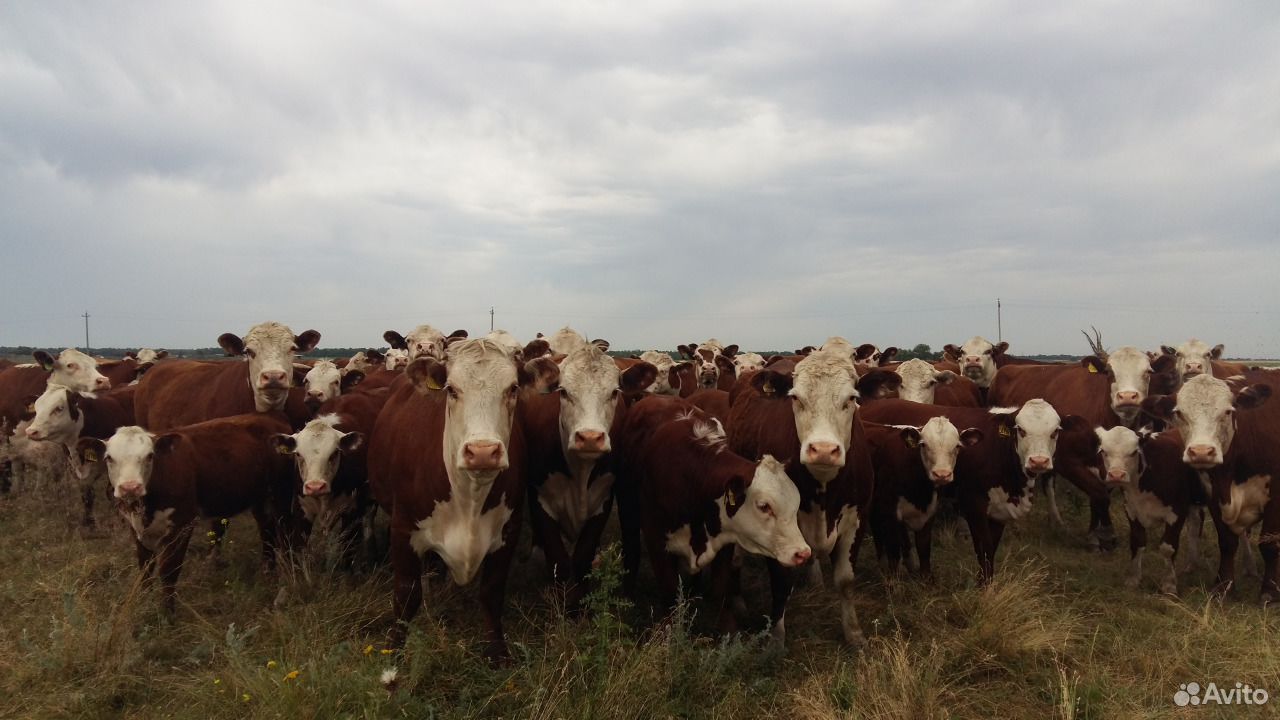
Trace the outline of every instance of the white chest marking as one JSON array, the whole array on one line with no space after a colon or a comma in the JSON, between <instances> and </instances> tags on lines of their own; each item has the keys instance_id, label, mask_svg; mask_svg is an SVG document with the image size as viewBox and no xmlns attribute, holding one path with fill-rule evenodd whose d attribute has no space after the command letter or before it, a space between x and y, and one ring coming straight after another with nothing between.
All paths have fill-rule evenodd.
<instances>
[{"instance_id":1,"label":"white chest marking","mask_svg":"<svg viewBox=\"0 0 1280 720\"><path fill-rule=\"evenodd\" d=\"M486 556L504 545L503 530L512 514L512 508L508 507L505 496L492 508L485 512L479 512L483 502L467 502L455 492L448 501L437 503L430 516L417 522L417 530L410 536L410 544L420 555L430 551L436 552L446 564L457 585L466 585L474 578Z\"/></svg>"},{"instance_id":2,"label":"white chest marking","mask_svg":"<svg viewBox=\"0 0 1280 720\"><path fill-rule=\"evenodd\" d=\"M584 478L576 479L567 474L558 472L550 474L538 492L538 502L544 511L557 522L562 534L570 545L575 545L578 537L587 520L602 513L606 502L611 495L614 479L612 473L602 473L588 484L590 466Z\"/></svg>"},{"instance_id":3,"label":"white chest marking","mask_svg":"<svg viewBox=\"0 0 1280 720\"><path fill-rule=\"evenodd\" d=\"M1028 481L1021 498L1011 499L1008 493L1001 487L993 487L988 490L988 504L987 513L990 518L1003 522L1016 521L1021 519L1030 513L1032 502L1032 490L1034 481Z\"/></svg>"},{"instance_id":4,"label":"white chest marking","mask_svg":"<svg viewBox=\"0 0 1280 720\"><path fill-rule=\"evenodd\" d=\"M696 574L713 560L718 552L726 543L727 536L723 533L707 539L707 547L702 553L696 554L692 546L692 536L690 526L686 524L668 534L665 546L666 551L677 557L681 571L688 574Z\"/></svg>"},{"instance_id":5,"label":"white chest marking","mask_svg":"<svg viewBox=\"0 0 1280 720\"><path fill-rule=\"evenodd\" d=\"M899 496L897 507L897 518L913 531L919 531L933 516L937 507L937 493L933 493L928 506L923 510L919 509L915 504L903 497Z\"/></svg>"},{"instance_id":6,"label":"white chest marking","mask_svg":"<svg viewBox=\"0 0 1280 720\"><path fill-rule=\"evenodd\" d=\"M1270 475L1254 475L1241 484L1232 483L1229 502L1221 504L1223 519L1235 533L1240 534L1257 523L1269 498Z\"/></svg>"},{"instance_id":7,"label":"white chest marking","mask_svg":"<svg viewBox=\"0 0 1280 720\"><path fill-rule=\"evenodd\" d=\"M798 525L805 540L815 552L830 553L841 536L856 531L859 525L859 519L856 509L851 507L843 508L835 523L832 531L828 532L827 513L819 506L815 511L808 512L801 510L797 517Z\"/></svg>"},{"instance_id":8,"label":"white chest marking","mask_svg":"<svg viewBox=\"0 0 1280 720\"><path fill-rule=\"evenodd\" d=\"M149 524L144 524L144 513L141 509L135 510L123 511L122 515L132 529L139 544L154 553L157 549L160 542L168 533L173 526L170 519L176 508L168 508L154 512L153 521Z\"/></svg>"},{"instance_id":9,"label":"white chest marking","mask_svg":"<svg viewBox=\"0 0 1280 720\"><path fill-rule=\"evenodd\" d=\"M1130 487L1125 488L1125 506L1128 517L1142 525L1147 526L1160 522L1167 524L1172 524L1177 520L1177 516L1173 509L1162 502L1155 494Z\"/></svg>"}]
</instances>

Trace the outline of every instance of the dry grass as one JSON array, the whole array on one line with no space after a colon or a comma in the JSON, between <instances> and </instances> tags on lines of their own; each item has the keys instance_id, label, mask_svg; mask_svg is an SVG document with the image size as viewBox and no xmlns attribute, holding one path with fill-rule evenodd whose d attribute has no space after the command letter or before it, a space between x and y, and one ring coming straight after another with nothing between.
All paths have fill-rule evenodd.
<instances>
[{"instance_id":1,"label":"dry grass","mask_svg":"<svg viewBox=\"0 0 1280 720\"><path fill-rule=\"evenodd\" d=\"M1237 599L1220 605L1202 591L1209 577L1192 577L1181 600L1158 597L1149 583L1136 592L1123 588L1124 552L1098 557L1081 549L1082 507L1066 501L1070 531L1048 531L1041 512L1007 535L996 582L977 588L970 546L943 528L935 545L936 584L879 576L870 544L861 559L859 611L870 641L859 654L842 647L836 597L830 589L800 588L788 613L789 649L781 653L758 634L720 641L703 633L695 602L668 621L655 621L649 603L630 608L607 593L596 595L590 619L565 619L539 568L522 566L513 575L506 619L516 660L512 667L493 669L478 655L481 633L472 593L430 578L425 608L402 653L382 654L391 597L388 571L336 572L322 553L302 569L271 579L258 574L251 521L233 521L222 568L194 547L179 585L179 611L172 621L159 614L157 593L139 583L130 540L100 512L108 537L84 538L71 526L72 499L51 489L50 498L0 496L0 717L178 718L483 717L584 718L724 717L873 718L1160 718L1180 716L1171 699L1181 682L1247 683L1280 694L1280 618L1253 605L1258 582L1245 582ZM767 585L760 567L747 564L747 605L758 616L767 608ZM1196 708L1194 717L1275 717L1280 703L1262 708ZM378 677L393 666L398 676L390 692ZM287 590L284 607L272 607L281 583Z\"/></svg>"}]
</instances>

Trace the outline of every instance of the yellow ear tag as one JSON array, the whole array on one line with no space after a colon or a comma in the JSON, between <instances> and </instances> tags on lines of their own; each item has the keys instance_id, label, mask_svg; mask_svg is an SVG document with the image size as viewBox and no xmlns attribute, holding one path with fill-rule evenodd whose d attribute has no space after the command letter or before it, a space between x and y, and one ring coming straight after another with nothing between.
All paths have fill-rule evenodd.
<instances>
[{"instance_id":1,"label":"yellow ear tag","mask_svg":"<svg viewBox=\"0 0 1280 720\"><path fill-rule=\"evenodd\" d=\"M771 395L775 393L775 389L771 382L765 384L762 390L764 394Z\"/></svg>"},{"instance_id":2,"label":"yellow ear tag","mask_svg":"<svg viewBox=\"0 0 1280 720\"><path fill-rule=\"evenodd\" d=\"M441 390L443 386L438 383L434 378L429 376L427 381L427 385L428 389L433 390Z\"/></svg>"},{"instance_id":3,"label":"yellow ear tag","mask_svg":"<svg viewBox=\"0 0 1280 720\"><path fill-rule=\"evenodd\" d=\"M732 492L726 494L726 506L730 508L735 507L736 503Z\"/></svg>"},{"instance_id":4,"label":"yellow ear tag","mask_svg":"<svg viewBox=\"0 0 1280 720\"><path fill-rule=\"evenodd\" d=\"M276 448L278 453L284 455L290 455L293 451L285 445L277 445Z\"/></svg>"},{"instance_id":5,"label":"yellow ear tag","mask_svg":"<svg viewBox=\"0 0 1280 720\"><path fill-rule=\"evenodd\" d=\"M909 448L914 448L918 447L918 440L913 437L906 437L906 443Z\"/></svg>"},{"instance_id":6,"label":"yellow ear tag","mask_svg":"<svg viewBox=\"0 0 1280 720\"><path fill-rule=\"evenodd\" d=\"M1092 364L1088 365L1088 372L1094 374L1098 373L1097 367Z\"/></svg>"},{"instance_id":7,"label":"yellow ear tag","mask_svg":"<svg viewBox=\"0 0 1280 720\"><path fill-rule=\"evenodd\" d=\"M32 403L27 406L25 410L26 413L30 413L34 414L36 411L35 406L34 408L34 403Z\"/></svg>"},{"instance_id":8,"label":"yellow ear tag","mask_svg":"<svg viewBox=\"0 0 1280 720\"><path fill-rule=\"evenodd\" d=\"M94 463L98 462L98 457L96 452L92 450L84 450L84 457L85 461L90 463Z\"/></svg>"},{"instance_id":9,"label":"yellow ear tag","mask_svg":"<svg viewBox=\"0 0 1280 720\"><path fill-rule=\"evenodd\" d=\"M999 434L1003 437L1010 437L1011 434L1008 426L1003 424L999 425Z\"/></svg>"}]
</instances>

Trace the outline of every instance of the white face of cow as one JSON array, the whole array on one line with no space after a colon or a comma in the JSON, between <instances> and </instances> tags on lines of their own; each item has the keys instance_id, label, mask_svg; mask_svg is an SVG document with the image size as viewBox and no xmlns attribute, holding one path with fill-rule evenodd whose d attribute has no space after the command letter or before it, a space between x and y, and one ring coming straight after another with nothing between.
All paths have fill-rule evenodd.
<instances>
[{"instance_id":1,"label":"white face of cow","mask_svg":"<svg viewBox=\"0 0 1280 720\"><path fill-rule=\"evenodd\" d=\"M138 500L145 496L152 472L155 453L165 451L176 435L163 435L157 448L158 439L139 426L127 426L118 429L102 448L113 497L123 500Z\"/></svg>"},{"instance_id":2,"label":"white face of cow","mask_svg":"<svg viewBox=\"0 0 1280 720\"><path fill-rule=\"evenodd\" d=\"M430 357L444 361L447 344L446 339L442 332L429 325L420 325L404 337L407 345L408 361L421 357Z\"/></svg>"},{"instance_id":3,"label":"white face of cow","mask_svg":"<svg viewBox=\"0 0 1280 720\"><path fill-rule=\"evenodd\" d=\"M947 417L933 417L915 433L905 433L910 447L912 435L918 444L922 465L931 481L938 487L953 482L955 465L960 451L966 442L971 444L981 438L980 431L970 429L963 435Z\"/></svg>"},{"instance_id":4,"label":"white face of cow","mask_svg":"<svg viewBox=\"0 0 1280 720\"><path fill-rule=\"evenodd\" d=\"M51 372L45 385L59 385L78 392L94 393L111 389L110 381L98 371L96 360L79 350L69 348L63 350L55 359L42 352L36 354L37 361L45 369Z\"/></svg>"},{"instance_id":5,"label":"white face of cow","mask_svg":"<svg viewBox=\"0 0 1280 720\"><path fill-rule=\"evenodd\" d=\"M757 353L742 353L734 357L733 361L736 371L739 376L746 372L757 371L763 369L765 365L765 358Z\"/></svg>"},{"instance_id":6,"label":"white face of cow","mask_svg":"<svg viewBox=\"0 0 1280 720\"><path fill-rule=\"evenodd\" d=\"M898 390L899 398L915 402L930 404L934 402L937 385L949 383L955 378L955 374L950 371L940 371L928 362L917 358L906 361L900 364L897 371L903 380Z\"/></svg>"},{"instance_id":7,"label":"white face of cow","mask_svg":"<svg viewBox=\"0 0 1280 720\"><path fill-rule=\"evenodd\" d=\"M1052 405L1042 399L1033 399L1024 404L1014 417L1015 446L1025 475L1034 476L1054 470L1053 459L1060 430L1061 420L1059 415Z\"/></svg>"},{"instance_id":8,"label":"white face of cow","mask_svg":"<svg viewBox=\"0 0 1280 720\"><path fill-rule=\"evenodd\" d=\"M1117 426L1110 429L1095 428L1095 433L1099 441L1099 454L1103 464L1105 481L1110 485L1123 485L1136 483L1139 478L1141 461L1139 435L1130 429L1122 426Z\"/></svg>"},{"instance_id":9,"label":"white face of cow","mask_svg":"<svg viewBox=\"0 0 1280 720\"><path fill-rule=\"evenodd\" d=\"M320 337L316 331L310 329L298 337L285 325L273 322L266 322L255 326L241 339L230 333L219 336L219 344L230 354L242 354L248 363L248 382L254 394L255 408L258 412L283 410L292 382L294 353L307 352L314 348Z\"/></svg>"},{"instance_id":10,"label":"white face of cow","mask_svg":"<svg viewBox=\"0 0 1280 720\"><path fill-rule=\"evenodd\" d=\"M1107 360L1108 373L1111 380L1110 399L1112 410L1128 424L1137 416L1142 402L1147 395L1153 370L1150 359L1146 353L1131 346L1125 346L1109 353Z\"/></svg>"},{"instance_id":11,"label":"white face of cow","mask_svg":"<svg viewBox=\"0 0 1280 720\"><path fill-rule=\"evenodd\" d=\"M577 332L566 326L558 331L547 339L548 344L551 350L554 355L568 355L583 345L587 343L587 339Z\"/></svg>"},{"instance_id":12,"label":"white face of cow","mask_svg":"<svg viewBox=\"0 0 1280 720\"><path fill-rule=\"evenodd\" d=\"M149 348L142 348L137 352L135 357L136 361L139 365L154 363L161 359L168 356L168 351L159 351Z\"/></svg>"},{"instance_id":13,"label":"white face of cow","mask_svg":"<svg viewBox=\"0 0 1280 720\"><path fill-rule=\"evenodd\" d=\"M1177 348L1175 356L1176 360L1176 370L1179 376L1185 381L1200 374L1211 373L1212 367L1212 361L1221 357L1224 347L1220 344L1211 348L1204 342L1193 338Z\"/></svg>"},{"instance_id":14,"label":"white face of cow","mask_svg":"<svg viewBox=\"0 0 1280 720\"><path fill-rule=\"evenodd\" d=\"M300 431L292 435L276 435L273 440L278 452L293 455L302 484L303 496L321 496L330 494L332 482L338 471L342 455L357 450L363 441L362 433L355 432L343 432L334 427L341 421L337 415L327 415L311 421Z\"/></svg>"},{"instance_id":15,"label":"white face of cow","mask_svg":"<svg viewBox=\"0 0 1280 720\"><path fill-rule=\"evenodd\" d=\"M388 350L385 356L385 368L392 371L399 370L403 370L409 363L409 358L408 351L393 348Z\"/></svg>"},{"instance_id":16,"label":"white face of cow","mask_svg":"<svg viewBox=\"0 0 1280 720\"><path fill-rule=\"evenodd\" d=\"M738 544L747 552L771 558L788 567L801 565L811 557L811 550L798 527L797 519L800 502L800 495L794 483L786 474L785 467L770 455L765 455L757 466L750 485L746 489L745 498L726 522L729 531L735 535Z\"/></svg>"},{"instance_id":17,"label":"white face of cow","mask_svg":"<svg viewBox=\"0 0 1280 720\"><path fill-rule=\"evenodd\" d=\"M613 421L621 391L619 385L620 372L613 360L594 345L584 343L560 364L560 406L559 425L562 447L566 453L571 453L587 459L594 459L611 450L609 430Z\"/></svg>"},{"instance_id":18,"label":"white face of cow","mask_svg":"<svg viewBox=\"0 0 1280 720\"><path fill-rule=\"evenodd\" d=\"M671 384L671 371L675 366L673 359L666 353L655 351L647 351L641 354L641 360L654 365L658 372L655 380L647 390L651 393L661 395L679 395L679 388Z\"/></svg>"},{"instance_id":19,"label":"white face of cow","mask_svg":"<svg viewBox=\"0 0 1280 720\"><path fill-rule=\"evenodd\" d=\"M998 346L979 336L975 336L960 347L960 356L958 362L964 375L975 382L979 387L989 388L997 372L997 366L995 360L995 355L1007 348L1007 343L1002 343Z\"/></svg>"},{"instance_id":20,"label":"white face of cow","mask_svg":"<svg viewBox=\"0 0 1280 720\"><path fill-rule=\"evenodd\" d=\"M1226 453L1230 448L1236 430L1235 399L1229 387L1224 381L1214 378L1209 374L1203 374L1186 381L1176 395L1176 406L1170 419L1172 423L1184 439L1183 461L1200 470L1206 470L1221 464Z\"/></svg>"},{"instance_id":21,"label":"white face of cow","mask_svg":"<svg viewBox=\"0 0 1280 720\"><path fill-rule=\"evenodd\" d=\"M507 348L509 352L513 354L517 351L522 350L524 346L517 338L510 333L504 330L494 330L486 335L485 337ZM524 358L530 360L534 358Z\"/></svg>"},{"instance_id":22,"label":"white face of cow","mask_svg":"<svg viewBox=\"0 0 1280 720\"><path fill-rule=\"evenodd\" d=\"M694 351L692 360L695 365L699 386L705 388L713 388L717 386L719 375L719 368L716 362L718 350L700 344Z\"/></svg>"},{"instance_id":23,"label":"white face of cow","mask_svg":"<svg viewBox=\"0 0 1280 720\"><path fill-rule=\"evenodd\" d=\"M796 365L793 377L793 386L789 392L798 435L800 440L800 459L813 476L823 483L830 481L845 463L848 444L851 438L853 418L857 408L858 393L855 387L856 374L852 360L839 353L819 351L807 356Z\"/></svg>"},{"instance_id":24,"label":"white face of cow","mask_svg":"<svg viewBox=\"0 0 1280 720\"><path fill-rule=\"evenodd\" d=\"M508 450L519 387L516 367L512 357L503 346L484 338L457 342L451 346L443 377L436 377L435 384L442 385L447 395L444 435L445 462L447 466L468 472L474 476L490 479L510 465ZM435 361L422 359L414 361L407 370L412 376L419 363Z\"/></svg>"},{"instance_id":25,"label":"white face of cow","mask_svg":"<svg viewBox=\"0 0 1280 720\"><path fill-rule=\"evenodd\" d=\"M342 372L334 363L327 361L319 361L304 376L305 399L308 404L319 405L341 395Z\"/></svg>"},{"instance_id":26,"label":"white face of cow","mask_svg":"<svg viewBox=\"0 0 1280 720\"><path fill-rule=\"evenodd\" d=\"M35 415L25 429L27 439L58 442L69 445L74 443L84 425L84 415L73 406L72 390L59 386L46 386L45 390L33 404Z\"/></svg>"}]
</instances>

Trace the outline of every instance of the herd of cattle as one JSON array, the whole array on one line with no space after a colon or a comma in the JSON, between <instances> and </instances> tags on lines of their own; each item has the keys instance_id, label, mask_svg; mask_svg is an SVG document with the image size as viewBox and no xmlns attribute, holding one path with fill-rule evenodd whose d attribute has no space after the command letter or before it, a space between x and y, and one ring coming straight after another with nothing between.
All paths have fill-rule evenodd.
<instances>
[{"instance_id":1,"label":"herd of cattle","mask_svg":"<svg viewBox=\"0 0 1280 720\"><path fill-rule=\"evenodd\" d=\"M193 529L204 518L219 536L229 516L251 510L261 533L263 563L305 543L316 524L335 527L353 550L367 540L378 508L389 515L395 643L421 606L424 563L447 572L459 585L478 580L490 657L503 658L505 586L527 507L534 546L572 609L582 601L607 517L618 502L627 592L634 592L643 543L661 593L673 603L681 572L705 575L722 630L734 629L737 577L743 554L763 556L770 577L772 633L783 639L786 604L801 565L816 584L825 582L819 559L829 559L846 642L862 640L853 598L858 549L869 529L878 555L891 571L904 561L930 574L930 533L940 498L953 504L968 526L981 579L990 579L1005 523L1028 516L1037 479L1058 524L1052 479L1062 476L1091 500L1090 546L1114 544L1108 503L1118 487L1130 522L1130 584L1139 585L1147 526L1162 526L1160 591L1177 593L1179 541L1188 518L1188 557L1198 561L1203 507L1212 515L1221 555L1214 592L1229 592L1242 539L1248 568L1256 571L1255 542L1264 560L1261 601L1279 599L1280 493L1270 493L1270 480L1280 469L1280 402L1267 402L1280 373L1221 361L1222 349L1196 341L1151 352L1089 340L1094 352L1077 363L1049 364L1019 359L980 337L946 349L945 360L892 362L897 351L832 338L822 345L766 358L712 341L634 357L610 357L604 340L589 341L568 328L525 344L501 330L474 340L422 326L405 336L387 331L388 352L364 351L347 360L303 362L296 357L315 349L321 335L263 322L242 337L224 333L218 345L244 362L178 360L147 349L118 361L98 361L77 350L35 354L35 365L0 365L0 402L5 488L34 464L55 462L82 491L84 524L94 524L93 499L105 489L135 537L140 568L159 574L165 608L173 609L176 585Z\"/></svg>"}]
</instances>

